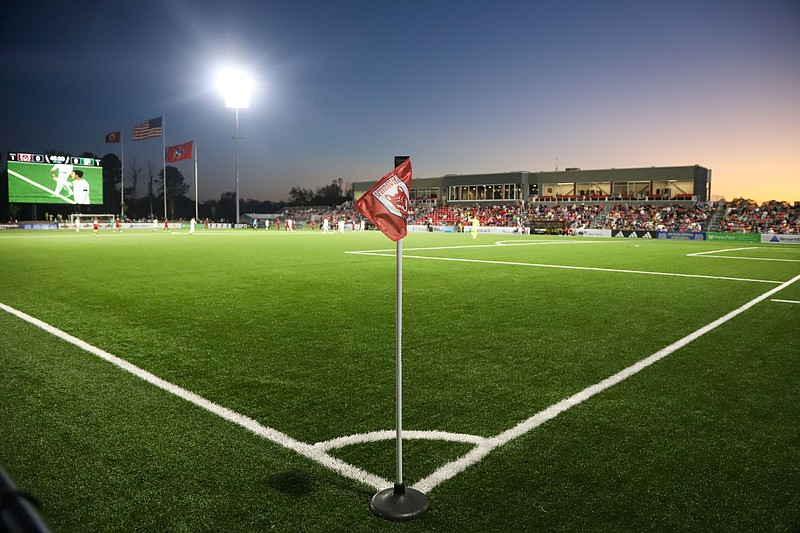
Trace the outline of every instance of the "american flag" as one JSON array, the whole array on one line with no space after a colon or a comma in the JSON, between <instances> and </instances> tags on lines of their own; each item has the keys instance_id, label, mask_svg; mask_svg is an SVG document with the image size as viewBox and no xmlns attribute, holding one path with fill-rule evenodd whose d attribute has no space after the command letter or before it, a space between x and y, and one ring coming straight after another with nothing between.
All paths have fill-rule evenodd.
<instances>
[{"instance_id":1,"label":"american flag","mask_svg":"<svg viewBox=\"0 0 800 533\"><path fill-rule=\"evenodd\" d=\"M147 120L134 127L132 140L142 140L150 138L161 137L162 133L162 117Z\"/></svg>"}]
</instances>

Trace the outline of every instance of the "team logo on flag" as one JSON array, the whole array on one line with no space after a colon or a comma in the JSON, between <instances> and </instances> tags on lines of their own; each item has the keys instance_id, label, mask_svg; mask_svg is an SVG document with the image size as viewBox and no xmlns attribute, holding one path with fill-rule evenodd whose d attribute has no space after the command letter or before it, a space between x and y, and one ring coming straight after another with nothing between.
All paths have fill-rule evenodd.
<instances>
[{"instance_id":1,"label":"team logo on flag","mask_svg":"<svg viewBox=\"0 0 800 533\"><path fill-rule=\"evenodd\" d=\"M409 190L406 184L395 174L394 174L377 189L371 194L392 214L406 220L408 213Z\"/></svg>"},{"instance_id":2,"label":"team logo on flag","mask_svg":"<svg viewBox=\"0 0 800 533\"><path fill-rule=\"evenodd\" d=\"M183 148L176 148L173 153L173 157L174 159L178 159L182 158L184 152Z\"/></svg>"},{"instance_id":3,"label":"team logo on flag","mask_svg":"<svg viewBox=\"0 0 800 533\"><path fill-rule=\"evenodd\" d=\"M405 160L392 171L379 180L372 188L361 196L355 203L356 208L374 224L391 240L396 241L406 236L407 232L407 222L412 174L411 162L410 158Z\"/></svg>"}]
</instances>

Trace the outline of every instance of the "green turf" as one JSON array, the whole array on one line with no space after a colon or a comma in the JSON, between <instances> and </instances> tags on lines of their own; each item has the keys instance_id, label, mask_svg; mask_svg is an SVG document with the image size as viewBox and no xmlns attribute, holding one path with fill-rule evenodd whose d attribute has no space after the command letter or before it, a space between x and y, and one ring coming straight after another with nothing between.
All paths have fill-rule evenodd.
<instances>
[{"instance_id":1,"label":"green turf","mask_svg":"<svg viewBox=\"0 0 800 533\"><path fill-rule=\"evenodd\" d=\"M18 484L44 501L44 514L55 531L502 531L659 530L792 531L800 526L800 408L796 402L800 371L800 305L766 300L663 360L502 447L430 492L431 512L413 523L395 524L371 516L367 504L375 489L344 477L157 388L5 312L0 312L0 462ZM395 244L377 233L329 235L304 230L293 234L243 231L102 233L45 232L0 234L0 301L208 399L306 443L395 428ZM404 241L404 428L493 436L684 337L773 288L800 274L800 246L744 246L712 243L553 238L411 233ZM411 485L472 448L470 444L410 439L404 443L404 480ZM394 440L335 449L331 454L390 481L395 478ZM772 297L800 300L800 281ZM667 276L596 269L699 275L708 277ZM386 250L385 256L346 254L358 250ZM731 249L707 258L687 254Z\"/></svg>"}]
</instances>

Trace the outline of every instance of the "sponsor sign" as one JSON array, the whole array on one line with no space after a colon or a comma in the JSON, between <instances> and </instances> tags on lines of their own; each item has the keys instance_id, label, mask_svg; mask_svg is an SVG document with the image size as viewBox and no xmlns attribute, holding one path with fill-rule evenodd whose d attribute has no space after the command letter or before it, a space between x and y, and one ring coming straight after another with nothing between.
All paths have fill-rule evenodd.
<instances>
[{"instance_id":1,"label":"sponsor sign","mask_svg":"<svg viewBox=\"0 0 800 533\"><path fill-rule=\"evenodd\" d=\"M648 239L655 238L659 235L656 231L634 230L611 230L611 237L636 238L643 238Z\"/></svg>"},{"instance_id":2,"label":"sponsor sign","mask_svg":"<svg viewBox=\"0 0 800 533\"><path fill-rule=\"evenodd\" d=\"M760 234L760 243L785 244L800 244L800 235L776 234Z\"/></svg>"},{"instance_id":3,"label":"sponsor sign","mask_svg":"<svg viewBox=\"0 0 800 533\"><path fill-rule=\"evenodd\" d=\"M573 229L571 233L575 236L592 237L612 237L612 230L606 229L599 229L585 228L583 229Z\"/></svg>"},{"instance_id":4,"label":"sponsor sign","mask_svg":"<svg viewBox=\"0 0 800 533\"><path fill-rule=\"evenodd\" d=\"M705 233L701 232L673 232L658 232L657 236L660 239L685 240L705 240Z\"/></svg>"},{"instance_id":5,"label":"sponsor sign","mask_svg":"<svg viewBox=\"0 0 800 533\"><path fill-rule=\"evenodd\" d=\"M706 240L714 240L734 242L742 242L757 243L761 242L760 235L752 233L718 232L706 232Z\"/></svg>"}]
</instances>

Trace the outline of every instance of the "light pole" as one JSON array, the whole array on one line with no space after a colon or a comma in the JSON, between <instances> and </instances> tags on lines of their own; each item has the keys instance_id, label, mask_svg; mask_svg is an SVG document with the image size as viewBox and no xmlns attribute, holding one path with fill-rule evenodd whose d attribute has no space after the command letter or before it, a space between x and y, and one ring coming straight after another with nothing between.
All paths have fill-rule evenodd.
<instances>
[{"instance_id":1,"label":"light pole","mask_svg":"<svg viewBox=\"0 0 800 533\"><path fill-rule=\"evenodd\" d=\"M236 214L235 225L240 222L239 174L239 109L244 109L249 108L250 100L250 96L253 86L253 81L249 74L241 70L235 69L231 69L222 71L218 74L218 85L226 100L226 107L235 109L235 134L236 158L235 162L236 198Z\"/></svg>"}]
</instances>

